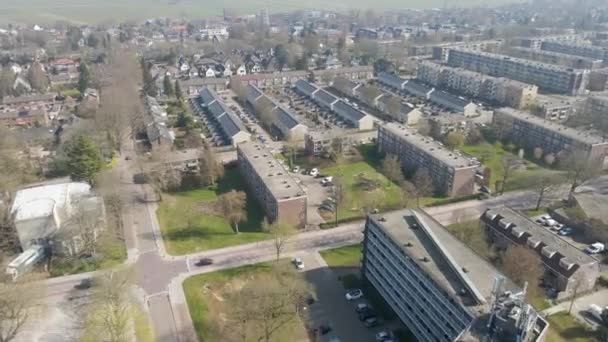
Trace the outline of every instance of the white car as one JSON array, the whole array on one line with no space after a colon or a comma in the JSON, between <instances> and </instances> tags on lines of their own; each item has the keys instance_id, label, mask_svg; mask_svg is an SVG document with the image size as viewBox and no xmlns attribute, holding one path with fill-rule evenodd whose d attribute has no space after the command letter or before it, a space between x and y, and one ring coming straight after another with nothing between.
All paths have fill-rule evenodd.
<instances>
[{"instance_id":1,"label":"white car","mask_svg":"<svg viewBox=\"0 0 608 342\"><path fill-rule=\"evenodd\" d=\"M564 228L564 224L558 223L556 224L550 228L553 231L558 232Z\"/></svg>"},{"instance_id":2,"label":"white car","mask_svg":"<svg viewBox=\"0 0 608 342\"><path fill-rule=\"evenodd\" d=\"M296 165L296 166L293 167L292 172L297 173L301 172L300 171L300 167Z\"/></svg>"},{"instance_id":3,"label":"white car","mask_svg":"<svg viewBox=\"0 0 608 342\"><path fill-rule=\"evenodd\" d=\"M548 227L552 227L558 224L558 222L552 219L549 219L544 222L544 225Z\"/></svg>"},{"instance_id":4,"label":"white car","mask_svg":"<svg viewBox=\"0 0 608 342\"><path fill-rule=\"evenodd\" d=\"M321 185L325 186L331 184L333 180L333 177L331 176L330 176L323 178L321 181Z\"/></svg>"},{"instance_id":5,"label":"white car","mask_svg":"<svg viewBox=\"0 0 608 342\"><path fill-rule=\"evenodd\" d=\"M317 177L319 174L319 170L317 168L313 168L310 172L310 174L309 172L310 176Z\"/></svg>"},{"instance_id":6,"label":"white car","mask_svg":"<svg viewBox=\"0 0 608 342\"><path fill-rule=\"evenodd\" d=\"M605 250L605 246L603 243L597 242L588 246L585 250L586 253L591 254L597 254L602 252Z\"/></svg>"},{"instance_id":7,"label":"white car","mask_svg":"<svg viewBox=\"0 0 608 342\"><path fill-rule=\"evenodd\" d=\"M297 270L304 270L305 267L303 261L302 262L301 258L294 258L292 261L295 266Z\"/></svg>"},{"instance_id":8,"label":"white car","mask_svg":"<svg viewBox=\"0 0 608 342\"><path fill-rule=\"evenodd\" d=\"M363 297L363 294L361 290L360 289L356 289L348 291L345 296L346 300L354 300L359 299Z\"/></svg>"},{"instance_id":9,"label":"white car","mask_svg":"<svg viewBox=\"0 0 608 342\"><path fill-rule=\"evenodd\" d=\"M376 337L376 341L383 342L391 341L393 340L393 336L392 332L388 331L381 331L377 333L375 337Z\"/></svg>"}]
</instances>

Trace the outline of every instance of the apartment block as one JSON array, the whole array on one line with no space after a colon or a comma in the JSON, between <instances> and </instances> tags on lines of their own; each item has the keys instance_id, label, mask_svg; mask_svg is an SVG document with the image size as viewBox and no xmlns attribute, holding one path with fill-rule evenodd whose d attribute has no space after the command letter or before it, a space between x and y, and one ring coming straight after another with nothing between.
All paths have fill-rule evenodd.
<instances>
[{"instance_id":1,"label":"apartment block","mask_svg":"<svg viewBox=\"0 0 608 342\"><path fill-rule=\"evenodd\" d=\"M608 96L591 96L586 99L585 105L585 110L586 114L594 115L599 114L608 115Z\"/></svg>"},{"instance_id":2,"label":"apartment block","mask_svg":"<svg viewBox=\"0 0 608 342\"><path fill-rule=\"evenodd\" d=\"M527 217L509 208L489 209L481 216L480 220L489 240L496 246L502 249L506 249L513 245L520 245L529 247L538 253L543 263L545 271L543 277L543 282L561 292L560 297L565 298L569 297L576 291L582 293L592 290L599 276L599 266L598 261L575 246L556 236L550 231L532 221Z\"/></svg>"},{"instance_id":3,"label":"apartment block","mask_svg":"<svg viewBox=\"0 0 608 342\"><path fill-rule=\"evenodd\" d=\"M430 217L420 210L404 210L381 215L371 215L367 218L364 232L362 274L365 280L370 283L420 342L451 341L543 341L548 329L548 323L529 305L524 302L522 293L490 264L471 250Z\"/></svg>"},{"instance_id":4,"label":"apartment block","mask_svg":"<svg viewBox=\"0 0 608 342\"><path fill-rule=\"evenodd\" d=\"M534 114L547 120L559 122L563 122L567 120L571 114L575 113L577 102L583 101L579 97L575 97L559 95L538 95L537 100L533 109Z\"/></svg>"},{"instance_id":5,"label":"apartment block","mask_svg":"<svg viewBox=\"0 0 608 342\"><path fill-rule=\"evenodd\" d=\"M237 145L237 157L239 170L251 193L262 207L268 219L272 222L278 221L294 225L299 228L304 228L307 221L307 197L304 191L286 170L274 157L271 152L266 149L260 144L253 142L248 142Z\"/></svg>"},{"instance_id":6,"label":"apartment block","mask_svg":"<svg viewBox=\"0 0 608 342\"><path fill-rule=\"evenodd\" d=\"M591 45L579 44L562 42L550 41L544 41L541 45L541 50L561 53L571 55L585 57L601 60L608 64L608 48L595 46Z\"/></svg>"},{"instance_id":7,"label":"apartment block","mask_svg":"<svg viewBox=\"0 0 608 342\"><path fill-rule=\"evenodd\" d=\"M446 66L428 61L424 61L418 65L417 79L433 86L447 88L461 94L468 96L517 108L524 108L533 103L537 95L538 90L537 86L504 78L497 78L461 68L455 68Z\"/></svg>"},{"instance_id":8,"label":"apartment block","mask_svg":"<svg viewBox=\"0 0 608 342\"><path fill-rule=\"evenodd\" d=\"M576 56L568 54L543 50L537 50L520 47L511 47L508 51L509 55L516 57L533 60L538 62L559 65L571 68L580 69L598 69L603 67L603 60L579 56Z\"/></svg>"},{"instance_id":9,"label":"apartment block","mask_svg":"<svg viewBox=\"0 0 608 342\"><path fill-rule=\"evenodd\" d=\"M460 49L455 49L450 52L448 63L449 65L455 67L462 67L471 70L478 70L486 74L498 77L505 77L522 82L538 85L539 89L553 92L573 95L582 93L586 90L589 79L589 70L583 70L573 69L496 54L470 50Z\"/></svg>"},{"instance_id":10,"label":"apartment block","mask_svg":"<svg viewBox=\"0 0 608 342\"><path fill-rule=\"evenodd\" d=\"M540 50L543 42L546 41L565 42L572 43L580 41L584 38L580 35L576 34L563 34L559 35L547 35L536 37L529 37L519 38L519 45L522 47L529 48L537 50Z\"/></svg>"},{"instance_id":11,"label":"apartment block","mask_svg":"<svg viewBox=\"0 0 608 342\"><path fill-rule=\"evenodd\" d=\"M608 153L608 143L600 136L587 132L579 130L546 120L530 113L523 112L510 108L501 108L494 111L493 124L500 135L518 145L530 149L540 147L545 154L553 154L558 157L565 156L573 152L582 153L586 153L589 163L603 168L606 157Z\"/></svg>"},{"instance_id":12,"label":"apartment block","mask_svg":"<svg viewBox=\"0 0 608 342\"><path fill-rule=\"evenodd\" d=\"M432 58L440 61L444 62L448 61L450 50L454 48L460 48L472 50L477 51L483 51L492 52L496 51L503 46L504 42L501 40L487 40L485 41L455 42L453 43L445 43L433 46L432 51Z\"/></svg>"},{"instance_id":13,"label":"apartment block","mask_svg":"<svg viewBox=\"0 0 608 342\"><path fill-rule=\"evenodd\" d=\"M401 125L394 123L388 123L379 127L378 136L378 147L381 152L397 156L402 164L403 168L409 171L415 171L422 168L427 170L433 181L437 192L452 197L468 195L474 193L474 185L475 171L478 163L456 151L449 150L437 141L419 134Z\"/></svg>"}]
</instances>

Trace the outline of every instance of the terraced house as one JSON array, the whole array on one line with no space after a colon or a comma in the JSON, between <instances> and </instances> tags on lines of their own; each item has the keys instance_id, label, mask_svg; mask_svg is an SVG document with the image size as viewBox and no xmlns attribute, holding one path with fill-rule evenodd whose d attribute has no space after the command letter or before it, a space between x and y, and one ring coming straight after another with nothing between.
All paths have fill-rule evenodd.
<instances>
[{"instance_id":1,"label":"terraced house","mask_svg":"<svg viewBox=\"0 0 608 342\"><path fill-rule=\"evenodd\" d=\"M474 186L475 170L478 165L475 161L455 151L449 150L438 142L396 123L388 123L379 127L378 136L378 149L383 153L398 156L403 168L409 171L415 171L422 168L427 170L434 182L436 192L451 196L464 196L474 193Z\"/></svg>"},{"instance_id":2,"label":"terraced house","mask_svg":"<svg viewBox=\"0 0 608 342\"><path fill-rule=\"evenodd\" d=\"M304 228L307 221L307 197L304 191L287 171L274 157L271 152L266 149L260 144L252 142L238 144L237 151L237 157L239 170L251 193L262 207L268 219L272 222L279 221L293 225L299 228Z\"/></svg>"}]
</instances>

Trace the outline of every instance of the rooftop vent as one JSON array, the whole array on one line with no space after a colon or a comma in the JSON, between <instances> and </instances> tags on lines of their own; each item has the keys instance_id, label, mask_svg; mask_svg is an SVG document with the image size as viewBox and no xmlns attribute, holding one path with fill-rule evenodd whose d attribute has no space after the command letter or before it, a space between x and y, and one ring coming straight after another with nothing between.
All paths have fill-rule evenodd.
<instances>
[{"instance_id":1,"label":"rooftop vent","mask_svg":"<svg viewBox=\"0 0 608 342\"><path fill-rule=\"evenodd\" d=\"M274 175L271 173L267 175L269 176L267 177L272 177Z\"/></svg>"},{"instance_id":2,"label":"rooftop vent","mask_svg":"<svg viewBox=\"0 0 608 342\"><path fill-rule=\"evenodd\" d=\"M424 256L425 257L421 257L419 260L423 262L428 262L430 261L428 257Z\"/></svg>"},{"instance_id":3,"label":"rooftop vent","mask_svg":"<svg viewBox=\"0 0 608 342\"><path fill-rule=\"evenodd\" d=\"M462 271L465 273L468 273L469 272L467 268L466 267L462 267Z\"/></svg>"},{"instance_id":4,"label":"rooftop vent","mask_svg":"<svg viewBox=\"0 0 608 342\"><path fill-rule=\"evenodd\" d=\"M412 247L413 246L411 242L410 243L409 241L405 243L404 246L407 247Z\"/></svg>"},{"instance_id":5,"label":"rooftop vent","mask_svg":"<svg viewBox=\"0 0 608 342\"><path fill-rule=\"evenodd\" d=\"M385 222L386 221L385 217L380 217L378 220L381 222Z\"/></svg>"}]
</instances>

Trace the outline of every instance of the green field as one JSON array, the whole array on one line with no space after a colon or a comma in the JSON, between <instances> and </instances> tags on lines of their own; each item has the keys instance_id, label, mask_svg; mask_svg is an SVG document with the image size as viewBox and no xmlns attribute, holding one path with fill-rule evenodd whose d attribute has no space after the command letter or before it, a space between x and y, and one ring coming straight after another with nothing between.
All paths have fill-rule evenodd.
<instances>
[{"instance_id":1,"label":"green field","mask_svg":"<svg viewBox=\"0 0 608 342\"><path fill-rule=\"evenodd\" d=\"M361 263L362 251L362 247L360 244L348 246L323 251L319 252L330 268L331 267L359 267Z\"/></svg>"},{"instance_id":2,"label":"green field","mask_svg":"<svg viewBox=\"0 0 608 342\"><path fill-rule=\"evenodd\" d=\"M127 20L143 20L155 17L175 17L194 18L206 16L221 16L223 8L234 10L237 14L259 13L260 9L266 7L272 12L309 9L314 10L333 10L346 12L355 9L372 9L377 12L394 9L416 8L480 6L488 6L516 2L509 0L465 0L445 2L444 0L410 0L406 1L390 0L379 0L372 3L364 0L335 0L331 1L313 0L304 2L293 0L226 0L222 1L170 0L108 0L104 1L84 0L26 0L17 2L5 0L0 0L0 22L6 23L10 22L32 24L52 24L58 21L67 21L77 23L114 23Z\"/></svg>"},{"instance_id":3,"label":"green field","mask_svg":"<svg viewBox=\"0 0 608 342\"><path fill-rule=\"evenodd\" d=\"M596 341L595 336L597 334L577 321L571 316L564 312L552 315L548 319L550 324L550 328L547 336L545 340L553 342L587 342Z\"/></svg>"},{"instance_id":4,"label":"green field","mask_svg":"<svg viewBox=\"0 0 608 342\"><path fill-rule=\"evenodd\" d=\"M232 189L244 190L244 186L236 169L229 169L215 188L200 189L164 195L163 200L158 209L157 213L165 245L169 254L180 255L206 250L253 242L268 238L267 234L262 232L263 212L255 200L248 197L247 204L247 219L239 225L240 234L235 234L233 229L225 218L212 214L214 210L213 205L218 195ZM192 226L188 227L188 215L192 217Z\"/></svg>"}]
</instances>

